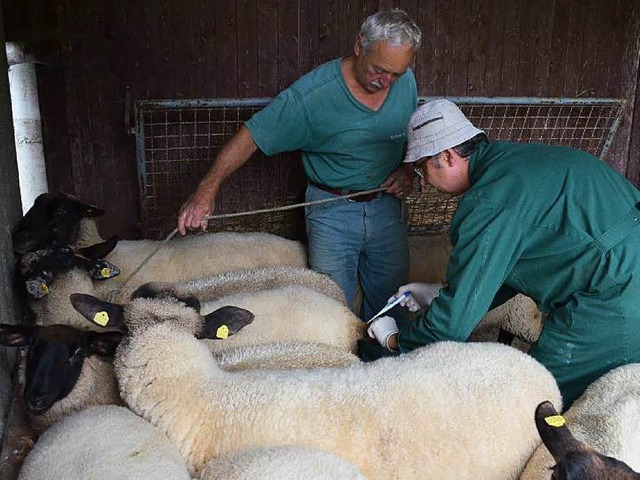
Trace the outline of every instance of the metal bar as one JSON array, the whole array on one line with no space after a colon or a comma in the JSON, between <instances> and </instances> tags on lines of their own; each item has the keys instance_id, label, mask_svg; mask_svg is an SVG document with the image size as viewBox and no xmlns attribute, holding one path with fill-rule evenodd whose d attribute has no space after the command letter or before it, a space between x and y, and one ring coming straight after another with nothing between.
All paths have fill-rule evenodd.
<instances>
[{"instance_id":1,"label":"metal bar","mask_svg":"<svg viewBox=\"0 0 640 480\"><path fill-rule=\"evenodd\" d=\"M423 103L440 98L446 98L457 104L475 104L480 103L484 104L507 105L511 104L538 105L590 105L594 104L601 105L605 104L624 105L625 100L616 98L570 98L566 97L560 98L546 97L419 97L419 103ZM267 105L273 99L268 97L259 98L235 98L207 99L163 100L151 100L137 101L136 105L145 109L165 109L221 107L240 107L263 106Z\"/></svg>"},{"instance_id":2,"label":"metal bar","mask_svg":"<svg viewBox=\"0 0 640 480\"><path fill-rule=\"evenodd\" d=\"M140 203L139 202L141 221L142 225L146 225L146 214L147 210L146 206L147 192L146 177L147 179L145 144L146 144L144 135L145 133L144 110L137 102L134 106L135 122L135 132L137 155L137 168L139 189Z\"/></svg>"},{"instance_id":3,"label":"metal bar","mask_svg":"<svg viewBox=\"0 0 640 480\"><path fill-rule=\"evenodd\" d=\"M422 103L437 99L445 98L457 104L477 104L475 103L502 105L516 104L531 105L581 105L585 104L590 105L595 104L600 105L605 104L624 104L625 100L614 98L593 98L543 97L419 97L419 102Z\"/></svg>"},{"instance_id":4,"label":"metal bar","mask_svg":"<svg viewBox=\"0 0 640 480\"><path fill-rule=\"evenodd\" d=\"M609 129L609 133L606 139L599 156L602 159L604 159L613 141L615 135L622 121L624 106L627 103L624 100L623 103L619 109Z\"/></svg>"},{"instance_id":5,"label":"metal bar","mask_svg":"<svg viewBox=\"0 0 640 480\"><path fill-rule=\"evenodd\" d=\"M174 100L145 100L136 102L136 106L141 109L150 110L156 110L190 108L213 108L236 107L262 107L271 102L272 98L265 97L261 98L234 99L230 98L210 99L196 99Z\"/></svg>"}]
</instances>

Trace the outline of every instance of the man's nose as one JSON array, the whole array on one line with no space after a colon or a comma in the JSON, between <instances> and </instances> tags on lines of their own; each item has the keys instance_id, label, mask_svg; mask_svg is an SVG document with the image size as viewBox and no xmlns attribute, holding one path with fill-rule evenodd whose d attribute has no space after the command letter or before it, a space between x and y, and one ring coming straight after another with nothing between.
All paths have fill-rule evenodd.
<instances>
[{"instance_id":1,"label":"man's nose","mask_svg":"<svg viewBox=\"0 0 640 480\"><path fill-rule=\"evenodd\" d=\"M393 76L390 74L382 74L380 78L380 82L381 84L384 88L388 88L391 84L393 81Z\"/></svg>"}]
</instances>

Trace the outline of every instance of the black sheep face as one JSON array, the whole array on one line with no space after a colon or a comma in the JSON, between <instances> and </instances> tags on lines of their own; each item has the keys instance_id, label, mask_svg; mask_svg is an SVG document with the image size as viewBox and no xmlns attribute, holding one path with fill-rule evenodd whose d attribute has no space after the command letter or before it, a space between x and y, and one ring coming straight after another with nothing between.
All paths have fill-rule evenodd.
<instances>
[{"instance_id":1,"label":"black sheep face","mask_svg":"<svg viewBox=\"0 0 640 480\"><path fill-rule=\"evenodd\" d=\"M33 326L0 324L0 345L11 347L29 346L26 366L24 400L27 411L34 415L41 415L47 412L56 402L65 398L75 386L82 370L85 358L92 355L112 356L122 337L121 332L111 332L99 333L80 330L66 325Z\"/></svg>"},{"instance_id":2,"label":"black sheep face","mask_svg":"<svg viewBox=\"0 0 640 480\"><path fill-rule=\"evenodd\" d=\"M635 472L627 465L617 459L600 454L592 448L575 438L565 424L564 418L558 413L550 402L543 402L536 408L535 417L536 426L543 442L557 463L552 469L551 480L640 480L640 474Z\"/></svg>"},{"instance_id":3,"label":"black sheep face","mask_svg":"<svg viewBox=\"0 0 640 480\"><path fill-rule=\"evenodd\" d=\"M21 255L27 252L63 244L73 244L77 234L78 224L81 219L86 218L96 217L104 214L104 210L77 200L68 195L61 193L44 193L37 197L34 204L15 227L12 232L12 238L14 253Z\"/></svg>"},{"instance_id":4,"label":"black sheep face","mask_svg":"<svg viewBox=\"0 0 640 480\"><path fill-rule=\"evenodd\" d=\"M120 271L116 266L105 260L88 258L75 253L73 249L66 245L60 245L25 253L18 261L18 282L23 286L30 298L37 300L47 295L55 277L59 274L75 267L85 270L93 280L105 280L119 275Z\"/></svg>"}]
</instances>

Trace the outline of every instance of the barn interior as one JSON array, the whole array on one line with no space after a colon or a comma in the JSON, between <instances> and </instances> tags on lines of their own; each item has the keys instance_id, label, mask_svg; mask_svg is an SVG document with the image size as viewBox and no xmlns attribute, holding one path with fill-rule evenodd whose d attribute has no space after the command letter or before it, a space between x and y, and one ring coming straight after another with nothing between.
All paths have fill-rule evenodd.
<instances>
[{"instance_id":1,"label":"barn interior","mask_svg":"<svg viewBox=\"0 0 640 480\"><path fill-rule=\"evenodd\" d=\"M219 149L253 113L302 75L330 59L350 54L362 20L381 8L400 7L416 20L424 36L413 66L421 101L443 97L456 101L471 120L495 138L529 142L539 141L578 147L599 156L635 185L640 187L640 4L635 0L403 0L395 2L375 0L164 0L150 1L100 0L3 0L0 11L0 37L20 54L0 56L0 66L9 73L26 65L35 84L29 92L6 75L0 76L0 214L5 227L0 234L1 296L0 323L21 323L24 312L11 286L15 262L10 231L35 197L25 197L19 156L25 144L40 146L43 161L39 182L50 191L65 192L108 211L97 223L103 236L117 235L124 239L164 239L175 227L178 209L195 187ZM304 201L306 180L296 151L268 158L258 152L245 166L229 178L221 192L215 213L224 214L294 205ZM416 191L405 200L405 212L415 252L425 237L439 243L445 234L457 200L416 185ZM303 210L299 208L213 221L209 231L267 231L293 239L305 241ZM9 419L16 357L7 349L0 349L0 480L15 479L18 468L11 463ZM17 89L37 102L39 133L14 139ZM417 276L421 265L413 264Z\"/></svg>"}]
</instances>

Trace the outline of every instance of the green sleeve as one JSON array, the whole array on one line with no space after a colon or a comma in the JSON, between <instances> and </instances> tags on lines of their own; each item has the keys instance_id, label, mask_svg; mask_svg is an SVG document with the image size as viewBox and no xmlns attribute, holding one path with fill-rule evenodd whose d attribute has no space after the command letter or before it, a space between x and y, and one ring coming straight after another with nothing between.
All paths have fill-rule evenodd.
<instances>
[{"instance_id":1,"label":"green sleeve","mask_svg":"<svg viewBox=\"0 0 640 480\"><path fill-rule=\"evenodd\" d=\"M485 198L462 197L451 226L453 246L447 270L448 286L441 290L439 297L435 299L426 313L415 319L409 327L399 332L398 339L401 351L408 351L433 342L446 340L466 341L473 330L485 315L516 261L518 257L521 233L520 225L508 210L492 204Z\"/></svg>"},{"instance_id":2,"label":"green sleeve","mask_svg":"<svg viewBox=\"0 0 640 480\"><path fill-rule=\"evenodd\" d=\"M283 91L270 103L263 109L252 116L245 124L249 130L258 148L267 155L273 155L281 152L298 150L304 147L310 139L310 131L308 118L304 105L296 91L292 87Z\"/></svg>"}]
</instances>

